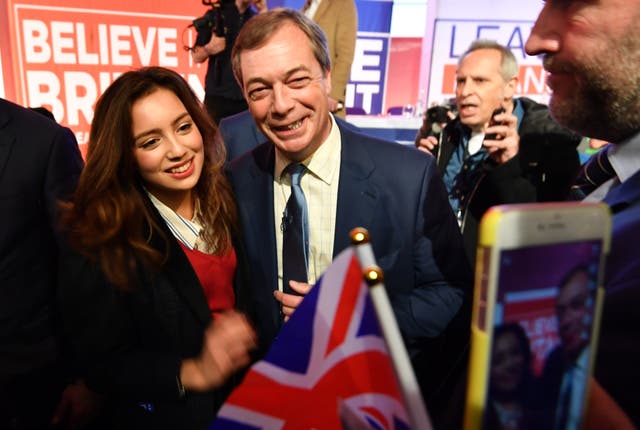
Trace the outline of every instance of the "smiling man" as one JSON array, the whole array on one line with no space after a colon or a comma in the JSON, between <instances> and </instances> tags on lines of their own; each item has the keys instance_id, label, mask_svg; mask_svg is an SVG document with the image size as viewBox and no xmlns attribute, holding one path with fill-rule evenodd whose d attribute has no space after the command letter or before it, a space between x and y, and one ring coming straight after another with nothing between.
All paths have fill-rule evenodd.
<instances>
[{"instance_id":1,"label":"smiling man","mask_svg":"<svg viewBox=\"0 0 640 430\"><path fill-rule=\"evenodd\" d=\"M560 342L547 356L540 382L544 388L544 398L540 399L555 413L549 415L550 421L543 427L563 430L578 429L584 420L581 414L588 382L589 346L593 316L593 309L595 298L595 282L590 277L588 266L577 266L568 272L559 282L556 303L557 330Z\"/></svg>"},{"instance_id":2,"label":"smiling man","mask_svg":"<svg viewBox=\"0 0 640 430\"><path fill-rule=\"evenodd\" d=\"M350 245L348 231L359 226L369 230L377 262L385 272L385 283L402 333L410 353L415 357L422 352L438 358L438 353L426 347L453 325L452 321L460 322L463 339L468 329L471 275L463 250L461 237L433 158L415 150L360 134L336 122L327 105L331 87L331 66L324 34L316 24L299 12L288 9L275 9L255 17L243 27L233 51L234 72L260 131L270 140L230 163L229 173L236 196L252 275L253 297L259 309L258 329L263 346L267 346L336 254ZM290 254L285 255L287 230L293 229L288 205L293 187L295 197L303 193L302 205L307 215L299 261L301 275L293 278L286 273ZM303 164L299 190L291 185L290 164ZM463 352L461 346L454 354Z\"/></svg>"},{"instance_id":3,"label":"smiling man","mask_svg":"<svg viewBox=\"0 0 640 430\"><path fill-rule=\"evenodd\" d=\"M491 40L476 40L459 59L456 77L456 102L459 116L446 126L439 141L434 136L417 139L418 149L436 154L439 167L447 189L451 205L458 218L469 258L474 264L477 241L478 221L490 206L501 204L561 200L566 199L579 164L577 148L581 138L551 120L547 107L524 97L514 98L518 81L518 64L511 50ZM493 116L494 111L501 108L506 112Z\"/></svg>"}]
</instances>

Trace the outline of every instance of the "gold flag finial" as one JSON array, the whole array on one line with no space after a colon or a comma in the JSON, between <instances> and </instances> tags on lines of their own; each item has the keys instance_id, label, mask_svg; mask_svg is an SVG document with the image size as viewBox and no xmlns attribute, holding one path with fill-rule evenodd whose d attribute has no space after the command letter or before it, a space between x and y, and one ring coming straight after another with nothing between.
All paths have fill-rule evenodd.
<instances>
[{"instance_id":1,"label":"gold flag finial","mask_svg":"<svg viewBox=\"0 0 640 430\"><path fill-rule=\"evenodd\" d=\"M354 245L361 245L370 242L370 238L368 230L362 227L356 227L350 231L350 236L351 240Z\"/></svg>"}]
</instances>

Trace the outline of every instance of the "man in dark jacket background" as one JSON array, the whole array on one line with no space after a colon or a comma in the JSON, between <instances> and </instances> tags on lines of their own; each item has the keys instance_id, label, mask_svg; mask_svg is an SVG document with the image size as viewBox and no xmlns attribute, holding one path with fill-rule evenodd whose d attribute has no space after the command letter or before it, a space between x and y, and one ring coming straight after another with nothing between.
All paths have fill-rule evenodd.
<instances>
[{"instance_id":1,"label":"man in dark jacket background","mask_svg":"<svg viewBox=\"0 0 640 430\"><path fill-rule=\"evenodd\" d=\"M439 168L447 189L451 205L458 218L465 242L465 248L472 264L475 260L479 220L491 206L500 204L563 200L567 197L573 180L579 167L579 156L576 148L582 138L553 122L546 106L524 97L514 98L518 80L518 65L513 53L507 48L493 41L476 40L460 58L456 78L456 104L458 115L442 131L439 137L433 135L428 117L416 137L416 147L436 155ZM496 109L504 109L503 113L495 114Z\"/></svg>"}]
</instances>

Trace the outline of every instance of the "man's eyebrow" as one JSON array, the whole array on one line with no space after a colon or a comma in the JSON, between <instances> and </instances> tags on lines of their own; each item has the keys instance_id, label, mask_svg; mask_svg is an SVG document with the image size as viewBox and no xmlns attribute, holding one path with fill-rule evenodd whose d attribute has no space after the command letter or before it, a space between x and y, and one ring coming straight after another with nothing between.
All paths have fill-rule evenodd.
<instances>
[{"instance_id":1,"label":"man's eyebrow","mask_svg":"<svg viewBox=\"0 0 640 430\"><path fill-rule=\"evenodd\" d=\"M284 78L286 79L293 75L294 74L303 71L310 72L310 70L307 66L303 65L301 65L299 66L294 68L285 73Z\"/></svg>"},{"instance_id":2,"label":"man's eyebrow","mask_svg":"<svg viewBox=\"0 0 640 430\"><path fill-rule=\"evenodd\" d=\"M303 71L309 72L310 70L306 65L300 65L289 70L283 74L282 79L286 80L293 75L298 72ZM248 86L254 83L268 84L267 80L261 77L255 77L248 80L246 85Z\"/></svg>"}]
</instances>

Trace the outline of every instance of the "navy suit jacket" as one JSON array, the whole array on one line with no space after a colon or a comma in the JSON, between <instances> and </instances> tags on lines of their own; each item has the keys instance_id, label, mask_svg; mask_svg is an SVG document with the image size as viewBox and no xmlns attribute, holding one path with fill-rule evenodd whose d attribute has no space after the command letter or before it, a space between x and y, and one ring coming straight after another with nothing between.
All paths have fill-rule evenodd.
<instances>
[{"instance_id":1,"label":"navy suit jacket","mask_svg":"<svg viewBox=\"0 0 640 430\"><path fill-rule=\"evenodd\" d=\"M422 343L441 334L459 310L464 297L470 299L472 280L457 223L448 203L446 192L433 157L411 148L366 136L339 125L342 144L333 256L350 246L349 231L355 227L368 228L377 263L385 271L385 283L400 329L411 352L419 352ZM262 346L268 346L280 328L280 307L272 292L277 289L277 270L275 228L273 205L274 145L266 142L229 164L229 174L238 204L248 262L251 269L252 306L259 314L254 316Z\"/></svg>"},{"instance_id":2,"label":"navy suit jacket","mask_svg":"<svg viewBox=\"0 0 640 430\"><path fill-rule=\"evenodd\" d=\"M606 290L595 367L595 377L628 414L636 426L640 426L639 390L640 384L640 341L640 314L637 309L640 304L640 259L638 251L637 241L640 236L640 171L609 192L604 200L610 207L613 213L612 243L606 266L604 286Z\"/></svg>"},{"instance_id":3,"label":"navy suit jacket","mask_svg":"<svg viewBox=\"0 0 640 430\"><path fill-rule=\"evenodd\" d=\"M227 161L230 161L251 150L260 144L268 140L259 130L249 110L246 110L239 113L221 119L219 126L219 132L225 145L227 152Z\"/></svg>"},{"instance_id":4,"label":"navy suit jacket","mask_svg":"<svg viewBox=\"0 0 640 430\"><path fill-rule=\"evenodd\" d=\"M0 384L9 378L48 365L59 358L59 344L54 340L58 334L55 329L55 298L58 254L55 235L57 200L69 197L76 185L83 163L75 138L69 130L40 114L0 98Z\"/></svg>"}]
</instances>

